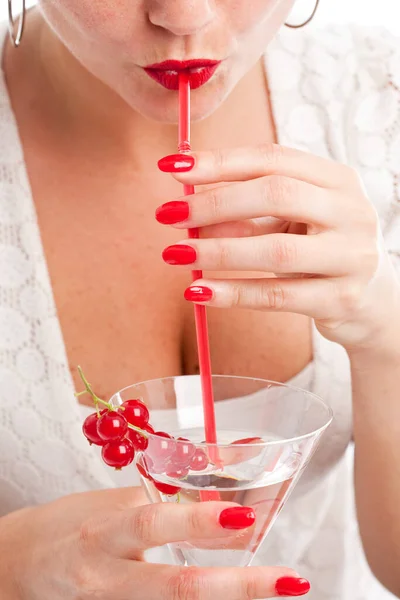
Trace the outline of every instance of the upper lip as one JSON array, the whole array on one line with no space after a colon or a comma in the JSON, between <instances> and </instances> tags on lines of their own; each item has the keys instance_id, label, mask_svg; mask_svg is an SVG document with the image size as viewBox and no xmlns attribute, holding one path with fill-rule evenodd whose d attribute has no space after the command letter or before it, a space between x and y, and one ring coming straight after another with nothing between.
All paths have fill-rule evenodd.
<instances>
[{"instance_id":1,"label":"upper lip","mask_svg":"<svg viewBox=\"0 0 400 600\"><path fill-rule=\"evenodd\" d=\"M194 59L192 60L181 61L175 60L167 60L163 62L159 63L152 64L145 67L146 69L176 71L206 67L211 67L216 65L222 62L217 60L203 59Z\"/></svg>"}]
</instances>

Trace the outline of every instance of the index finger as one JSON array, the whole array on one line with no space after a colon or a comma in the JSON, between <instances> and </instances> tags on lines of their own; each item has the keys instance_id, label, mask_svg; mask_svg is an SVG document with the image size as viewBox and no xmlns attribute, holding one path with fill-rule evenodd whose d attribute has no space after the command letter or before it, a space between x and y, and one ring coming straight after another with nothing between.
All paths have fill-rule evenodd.
<instances>
[{"instance_id":1,"label":"index finger","mask_svg":"<svg viewBox=\"0 0 400 600\"><path fill-rule=\"evenodd\" d=\"M186 172L174 173L174 177L182 183L194 185L209 184L221 182L244 181L270 175L278 175L294 178L324 188L339 188L349 181L354 181L354 173L350 168L336 162L295 149L274 144L264 144L259 146L228 149L218 149L211 151L192 153L195 160L194 168Z\"/></svg>"},{"instance_id":2,"label":"index finger","mask_svg":"<svg viewBox=\"0 0 400 600\"><path fill-rule=\"evenodd\" d=\"M191 541L209 539L216 540L225 537L232 537L232 530L245 530L253 526L255 522L255 514L252 508L239 506L231 503L213 502L202 502L191 504L184 504L164 503L147 505L123 512L106 522L99 533L102 544L106 546L109 552L121 558L132 556L133 551L140 551L174 542Z\"/></svg>"},{"instance_id":3,"label":"index finger","mask_svg":"<svg viewBox=\"0 0 400 600\"><path fill-rule=\"evenodd\" d=\"M231 600L252 600L269 598L281 596L303 596L311 589L308 581L300 577L294 570L284 567L227 567L223 568L215 567L208 568L168 566L142 563L140 566L141 574L140 580L147 582L145 586L138 586L137 565L132 565L125 576L127 582L126 589L130 589L137 600L213 600L217 598L227 598Z\"/></svg>"}]
</instances>

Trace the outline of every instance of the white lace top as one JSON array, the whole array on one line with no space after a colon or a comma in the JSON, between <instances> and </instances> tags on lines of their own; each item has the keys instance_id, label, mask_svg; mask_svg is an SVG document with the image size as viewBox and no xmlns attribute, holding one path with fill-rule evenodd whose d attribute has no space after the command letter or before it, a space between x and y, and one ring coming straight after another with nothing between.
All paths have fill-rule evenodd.
<instances>
[{"instance_id":1,"label":"white lace top","mask_svg":"<svg viewBox=\"0 0 400 600\"><path fill-rule=\"evenodd\" d=\"M0 515L27 505L46 502L73 492L117 485L116 476L104 467L98 455L84 440L81 431L82 414L85 410L76 401L42 246L22 149L3 76L0 71ZM269 48L265 58L279 142L353 165L361 173L367 190L379 213L387 244L395 262L400 266L400 99L400 42L386 32L338 27L322 31L283 31ZM297 384L311 389L329 402L334 410L335 419L311 465L284 509L257 558L258 564L288 564L312 582L311 600L387 600L393 597L373 579L363 556L354 513L351 447L352 428L350 379L348 360L342 348L327 341L314 330L314 361L294 380ZM10 410L10 404L17 399L19 410ZM135 484L133 468L130 482Z\"/></svg>"}]
</instances>

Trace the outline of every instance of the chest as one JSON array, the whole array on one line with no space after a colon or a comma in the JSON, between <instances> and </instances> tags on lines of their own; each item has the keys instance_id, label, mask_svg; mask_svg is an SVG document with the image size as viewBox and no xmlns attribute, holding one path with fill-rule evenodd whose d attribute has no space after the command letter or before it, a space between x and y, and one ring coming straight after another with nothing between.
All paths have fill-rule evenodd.
<instances>
[{"instance_id":1,"label":"chest","mask_svg":"<svg viewBox=\"0 0 400 600\"><path fill-rule=\"evenodd\" d=\"M161 203L181 195L181 186L152 169L148 177L131 175L123 168L98 165L97 169L83 169L80 162L60 168L60 160L51 165L46 161L46 174L41 161L28 153L28 168L44 249L69 362L76 387L80 387L76 370L78 363L82 366L100 394L110 396L113 391L135 381L183 373L194 373L198 370L193 308L183 298L183 291L190 281L190 272L164 265L161 256L163 247L185 238L185 233L158 224L154 218L155 209ZM251 311L223 311L214 309L209 311L210 338L214 372L260 376L283 380L289 379L306 365L313 356L309 320L297 315L277 315Z\"/></svg>"}]
</instances>

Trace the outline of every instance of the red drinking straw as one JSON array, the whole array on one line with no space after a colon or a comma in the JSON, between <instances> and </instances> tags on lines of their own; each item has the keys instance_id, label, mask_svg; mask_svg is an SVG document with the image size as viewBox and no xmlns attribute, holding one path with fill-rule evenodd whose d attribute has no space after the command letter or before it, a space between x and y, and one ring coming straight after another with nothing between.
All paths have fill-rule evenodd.
<instances>
[{"instance_id":1,"label":"red drinking straw","mask_svg":"<svg viewBox=\"0 0 400 600\"><path fill-rule=\"evenodd\" d=\"M206 442L210 444L216 444L217 440L215 412L212 382L212 378L206 306L194 304L194 306L200 375L202 390L203 406ZM190 84L186 74L182 73L179 76L179 144L178 149L180 153L187 153L191 152L190 139ZM202 500L220 500L218 492L204 490L200 494ZM218 464L218 455L216 447L210 447L210 458ZM184 185L184 195L191 195L195 193L194 186L190 185ZM189 230L189 238L194 239L199 238L199 230L195 228ZM194 281L203 277L202 271L198 270L192 273Z\"/></svg>"}]
</instances>

